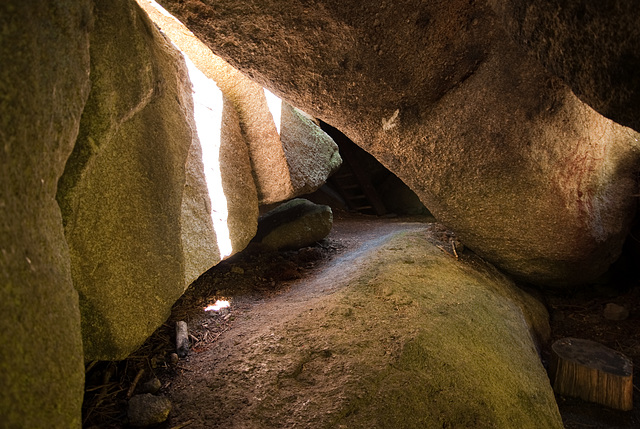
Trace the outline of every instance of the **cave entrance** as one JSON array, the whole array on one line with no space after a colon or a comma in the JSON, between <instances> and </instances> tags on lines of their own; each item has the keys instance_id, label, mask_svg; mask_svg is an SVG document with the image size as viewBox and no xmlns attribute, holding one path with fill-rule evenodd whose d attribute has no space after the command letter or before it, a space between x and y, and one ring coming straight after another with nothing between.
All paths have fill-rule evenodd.
<instances>
[{"instance_id":1,"label":"cave entrance","mask_svg":"<svg viewBox=\"0 0 640 429\"><path fill-rule=\"evenodd\" d=\"M320 126L334 141L338 146L343 161L340 169L329 178L324 186L314 193L305 197L317 203L329 205L332 209L368 215L391 217L400 216L430 216L431 214L418 197L403 181L385 167L373 156L358 146L338 129L323 121L319 121Z\"/></svg>"}]
</instances>

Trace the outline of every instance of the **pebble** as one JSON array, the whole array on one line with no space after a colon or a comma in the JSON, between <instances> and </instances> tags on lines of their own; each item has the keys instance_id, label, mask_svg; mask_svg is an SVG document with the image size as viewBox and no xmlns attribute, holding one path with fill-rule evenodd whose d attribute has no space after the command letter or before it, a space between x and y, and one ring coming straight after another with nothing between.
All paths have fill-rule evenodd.
<instances>
[{"instance_id":1,"label":"pebble","mask_svg":"<svg viewBox=\"0 0 640 429\"><path fill-rule=\"evenodd\" d=\"M128 415L130 425L137 427L145 427L158 424L166 421L171 410L172 405L168 398L161 396L155 396L149 393L132 396L129 402Z\"/></svg>"},{"instance_id":2,"label":"pebble","mask_svg":"<svg viewBox=\"0 0 640 429\"><path fill-rule=\"evenodd\" d=\"M169 363L175 365L179 362L179 357L177 353L171 353L168 358Z\"/></svg>"},{"instance_id":3,"label":"pebble","mask_svg":"<svg viewBox=\"0 0 640 429\"><path fill-rule=\"evenodd\" d=\"M615 321L619 321L627 319L629 315L629 311L624 307L620 305L613 303L608 303L605 307L603 314L606 319Z\"/></svg>"},{"instance_id":4,"label":"pebble","mask_svg":"<svg viewBox=\"0 0 640 429\"><path fill-rule=\"evenodd\" d=\"M157 377L153 377L153 378L141 385L141 393L146 393L155 394L160 390L161 386L162 386L160 381Z\"/></svg>"}]
</instances>

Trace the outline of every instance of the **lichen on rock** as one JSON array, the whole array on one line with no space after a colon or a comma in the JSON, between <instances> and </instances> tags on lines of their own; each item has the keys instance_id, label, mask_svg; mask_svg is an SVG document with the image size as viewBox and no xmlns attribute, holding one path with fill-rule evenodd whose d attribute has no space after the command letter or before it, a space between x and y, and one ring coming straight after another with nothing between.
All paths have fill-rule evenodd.
<instances>
[{"instance_id":1,"label":"lichen on rock","mask_svg":"<svg viewBox=\"0 0 640 429\"><path fill-rule=\"evenodd\" d=\"M214 415L219 426L244 428L285 427L414 428L451 427L478 428L563 428L551 386L538 355L536 337L547 342L549 333L548 315L543 304L514 286L513 282L494 268L467 252L458 259L437 247L443 244L431 226L413 226L411 230L388 232L373 236L356 251L343 255L315 273L255 306L249 314L239 315L234 326L212 346L188 364L191 373L205 374L199 383L178 379L169 392L177 408L176 421L193 420L193 427L204 428ZM204 404L215 404L215 411L199 413Z\"/></svg>"}]
</instances>

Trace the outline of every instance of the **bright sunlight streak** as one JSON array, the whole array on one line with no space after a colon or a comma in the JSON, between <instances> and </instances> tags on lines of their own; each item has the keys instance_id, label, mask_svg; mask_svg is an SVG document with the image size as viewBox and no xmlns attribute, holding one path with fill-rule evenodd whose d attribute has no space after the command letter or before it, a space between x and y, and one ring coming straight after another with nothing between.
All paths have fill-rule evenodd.
<instances>
[{"instance_id":1,"label":"bright sunlight streak","mask_svg":"<svg viewBox=\"0 0 640 429\"><path fill-rule=\"evenodd\" d=\"M232 245L227 224L228 214L227 201L223 191L221 174L219 161L223 99L222 93L215 83L204 75L185 54L185 58L193 88L194 114L197 132L202 149L202 158L204 166L204 172L211 202L211 215L214 228L216 233L221 260L232 253Z\"/></svg>"},{"instance_id":2,"label":"bright sunlight streak","mask_svg":"<svg viewBox=\"0 0 640 429\"><path fill-rule=\"evenodd\" d=\"M215 304L207 306L204 310L205 311L213 311L217 312L222 309L230 307L230 305L229 301L223 300L216 300Z\"/></svg>"},{"instance_id":3,"label":"bright sunlight streak","mask_svg":"<svg viewBox=\"0 0 640 429\"><path fill-rule=\"evenodd\" d=\"M223 104L223 95L216 83L199 70L180 47L173 43L176 48L180 50L184 57L192 85L196 131L201 147L205 179L207 184L211 207L211 218L217 238L217 243L221 259L232 254L232 245L227 224L228 214L227 200L223 189L219 158L221 142L221 124ZM161 6L153 0L141 0L143 8L145 2L173 22L166 30L170 33L177 28L184 28L180 22ZM162 23L158 22L159 27L163 27Z\"/></svg>"},{"instance_id":4,"label":"bright sunlight streak","mask_svg":"<svg viewBox=\"0 0 640 429\"><path fill-rule=\"evenodd\" d=\"M269 91L265 87L264 91L269 109L273 117L276 127L278 134L280 134L281 118L281 99Z\"/></svg>"}]
</instances>

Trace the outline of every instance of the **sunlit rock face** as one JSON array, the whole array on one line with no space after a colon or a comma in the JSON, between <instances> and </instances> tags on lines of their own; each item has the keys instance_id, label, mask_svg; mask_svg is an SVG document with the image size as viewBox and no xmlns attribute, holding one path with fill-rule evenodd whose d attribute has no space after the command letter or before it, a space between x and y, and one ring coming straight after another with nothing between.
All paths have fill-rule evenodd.
<instances>
[{"instance_id":1,"label":"sunlit rock face","mask_svg":"<svg viewBox=\"0 0 640 429\"><path fill-rule=\"evenodd\" d=\"M635 209L635 174L638 168L638 134L597 114L506 35L490 7L481 2L404 0L399 2L245 0L210 4L195 0L161 0L162 4L178 17L217 54L294 105L340 129L409 185L437 218L455 230L468 247L522 280L545 285L562 286L586 282L603 273L619 254Z\"/></svg>"},{"instance_id":2,"label":"sunlit rock face","mask_svg":"<svg viewBox=\"0 0 640 429\"><path fill-rule=\"evenodd\" d=\"M82 110L89 93L89 33L91 25L91 1L38 1L4 0L0 5L0 160L0 426L10 428L80 428L84 380L84 373L78 297L72 283L68 252L59 208L55 200L56 187L76 138Z\"/></svg>"},{"instance_id":3,"label":"sunlit rock face","mask_svg":"<svg viewBox=\"0 0 640 429\"><path fill-rule=\"evenodd\" d=\"M338 170L342 163L337 144L324 132L313 118L285 102L281 107L281 127L280 136L287 161L293 192L292 197L313 192L322 186L331 175Z\"/></svg>"},{"instance_id":4,"label":"sunlit rock face","mask_svg":"<svg viewBox=\"0 0 640 429\"><path fill-rule=\"evenodd\" d=\"M241 132L247 148L260 204L268 204L282 201L317 190L341 164L337 146L329 136L310 118L285 103L281 106L279 100L271 104L261 85L254 82L215 54L180 22L169 14L153 0L138 0L139 4L170 39L187 55L206 77L214 81L236 110Z\"/></svg>"},{"instance_id":5,"label":"sunlit rock face","mask_svg":"<svg viewBox=\"0 0 640 429\"><path fill-rule=\"evenodd\" d=\"M243 249L255 234L257 226L258 200L246 142L240 130L239 119L217 85L209 79L186 56L186 61L193 90L193 139L186 165L186 177L182 205L181 228L183 251L185 263L185 288L219 260Z\"/></svg>"},{"instance_id":6,"label":"sunlit rock face","mask_svg":"<svg viewBox=\"0 0 640 429\"><path fill-rule=\"evenodd\" d=\"M122 359L137 348L167 317L171 307L191 282L223 258L243 249L256 233L259 203L282 200L320 186L333 166L317 176L312 175L331 163L339 165L336 145L308 118L287 121L288 134L297 137L295 130L304 126L311 141L321 135L320 148L329 148L324 157L313 158L319 167L307 169L301 177L291 176L290 165L306 165L285 153L285 140L293 145L293 138L281 140L268 105L263 88L247 79L200 43L188 47L194 61L185 58L172 42L161 34L143 10L131 0L96 4L91 35L91 92L82 116L78 139L58 185L58 197L70 250L73 281L80 295L85 359ZM198 41L180 27L176 40ZM156 15L177 23L165 12L154 8ZM309 177L316 180L311 187Z\"/></svg>"},{"instance_id":7,"label":"sunlit rock face","mask_svg":"<svg viewBox=\"0 0 640 429\"><path fill-rule=\"evenodd\" d=\"M640 10L635 0L620 0L599 2L586 0L489 0L508 33L519 43L533 53L550 71L563 79L580 98L602 114L621 124L640 130L640 78L638 74L640 67L640 26Z\"/></svg>"},{"instance_id":8,"label":"sunlit rock face","mask_svg":"<svg viewBox=\"0 0 640 429\"><path fill-rule=\"evenodd\" d=\"M258 212L258 195L252 173L250 159L245 137L242 132L237 110L227 97L223 96L223 107L221 123L220 168L222 184L227 196L228 216L227 221L233 253L238 252L246 247L257 231Z\"/></svg>"}]
</instances>

